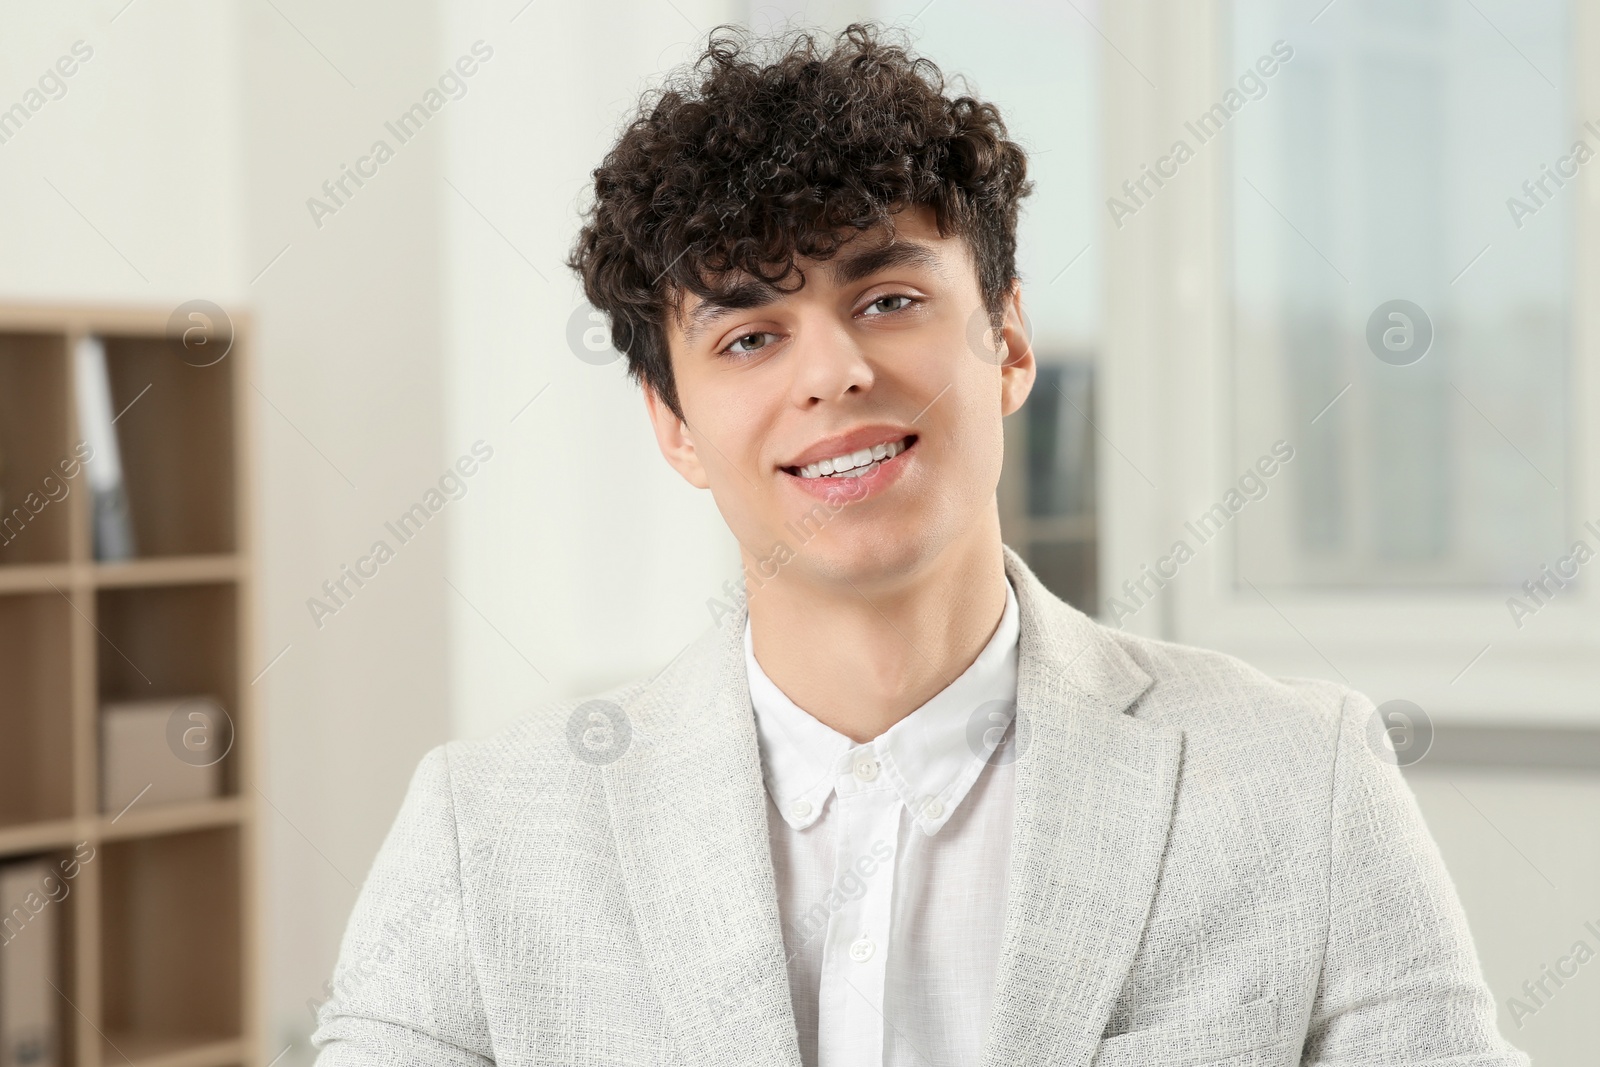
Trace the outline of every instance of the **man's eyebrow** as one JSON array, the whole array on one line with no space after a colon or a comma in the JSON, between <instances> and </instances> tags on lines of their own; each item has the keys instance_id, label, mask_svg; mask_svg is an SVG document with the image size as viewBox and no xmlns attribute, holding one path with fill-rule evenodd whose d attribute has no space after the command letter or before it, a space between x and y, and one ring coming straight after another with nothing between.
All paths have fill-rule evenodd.
<instances>
[{"instance_id":1,"label":"man's eyebrow","mask_svg":"<svg viewBox=\"0 0 1600 1067\"><path fill-rule=\"evenodd\" d=\"M684 334L685 342L691 346L695 345L704 333L720 319L735 311L752 309L774 302L781 294L776 288L756 282L744 282L714 296L705 298L688 313Z\"/></svg>"},{"instance_id":2,"label":"man's eyebrow","mask_svg":"<svg viewBox=\"0 0 1600 1067\"><path fill-rule=\"evenodd\" d=\"M894 241L852 253L843 253L831 262L828 269L836 285L846 286L890 267L902 266L919 267L943 274L942 262L938 254L926 245L904 241Z\"/></svg>"}]
</instances>

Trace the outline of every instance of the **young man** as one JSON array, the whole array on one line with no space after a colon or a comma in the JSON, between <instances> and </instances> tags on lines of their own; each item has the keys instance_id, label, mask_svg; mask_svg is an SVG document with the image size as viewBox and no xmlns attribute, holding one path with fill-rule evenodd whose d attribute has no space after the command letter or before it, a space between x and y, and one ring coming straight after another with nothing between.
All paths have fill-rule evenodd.
<instances>
[{"instance_id":1,"label":"young man","mask_svg":"<svg viewBox=\"0 0 1600 1067\"><path fill-rule=\"evenodd\" d=\"M1407 786L1367 740L1372 704L1330 682L1273 680L1224 655L1137 638L1102 626L1052 596L1001 541L996 502L1004 417L1021 407L1035 378L1013 258L1026 161L992 105L947 94L937 69L860 26L823 45L802 37L764 59L720 35L695 67L643 108L595 174L595 201L571 261L640 382L663 456L690 483L709 490L743 551L750 595L654 678L542 711L488 741L449 744L427 755L355 909L317 1037L323 1064L823 1065L1518 1064L1526 1060L1500 1040L1460 905Z\"/></svg>"}]
</instances>

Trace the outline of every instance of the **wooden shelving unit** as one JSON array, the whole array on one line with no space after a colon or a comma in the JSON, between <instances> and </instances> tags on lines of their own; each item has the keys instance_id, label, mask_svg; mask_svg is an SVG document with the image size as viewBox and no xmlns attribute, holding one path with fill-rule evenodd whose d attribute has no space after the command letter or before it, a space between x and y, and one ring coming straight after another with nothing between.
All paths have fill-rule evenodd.
<instances>
[{"instance_id":1,"label":"wooden shelving unit","mask_svg":"<svg viewBox=\"0 0 1600 1067\"><path fill-rule=\"evenodd\" d=\"M243 1067L258 1064L259 1022L255 1015L256 712L246 671L253 638L248 499L249 328L236 317L228 355L207 367L184 360L166 336L170 310L0 307L0 680L0 863L35 857L61 861L86 846L93 849L61 901L58 967L60 1062L81 1067ZM200 695L213 695L232 719L235 740L222 765L222 796L207 800L104 811L99 792L99 708L108 701ZM125 563L93 559L90 492L85 471L63 480L56 466L78 443L72 348L86 334L104 339L121 457L140 556ZM50 502L24 520L4 521L30 492ZM45 484L51 474L66 493Z\"/></svg>"}]
</instances>

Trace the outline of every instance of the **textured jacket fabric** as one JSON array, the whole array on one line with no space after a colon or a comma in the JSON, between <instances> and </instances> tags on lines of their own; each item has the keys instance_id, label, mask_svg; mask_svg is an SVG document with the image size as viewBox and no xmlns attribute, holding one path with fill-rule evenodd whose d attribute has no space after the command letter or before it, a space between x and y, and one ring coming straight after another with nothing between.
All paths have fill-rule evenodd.
<instances>
[{"instance_id":1,"label":"textured jacket fabric","mask_svg":"<svg viewBox=\"0 0 1600 1067\"><path fill-rule=\"evenodd\" d=\"M1003 940L982 1067L1029 1065L1520 1065L1528 1060L1501 1040L1461 906L1408 786L1368 740L1373 704L1327 681L1274 680L1225 655L1136 637L1098 624L1050 594L1010 549L1004 551L1020 610L1016 785ZM798 1066L756 737L742 654L743 608L711 628L655 678L539 711L490 739L446 744L425 756L356 904L316 1035L320 1065ZM602 759L578 735L597 721L608 729Z\"/></svg>"}]
</instances>

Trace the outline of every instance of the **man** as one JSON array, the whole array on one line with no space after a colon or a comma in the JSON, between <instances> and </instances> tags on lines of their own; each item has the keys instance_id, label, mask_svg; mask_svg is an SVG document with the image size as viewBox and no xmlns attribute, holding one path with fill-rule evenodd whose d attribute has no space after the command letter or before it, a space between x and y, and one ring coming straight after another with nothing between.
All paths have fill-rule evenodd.
<instances>
[{"instance_id":1,"label":"man","mask_svg":"<svg viewBox=\"0 0 1600 1067\"><path fill-rule=\"evenodd\" d=\"M663 456L690 483L709 490L743 551L749 594L654 678L536 713L496 738L443 746L426 756L354 912L317 1037L324 1064L781 1064L785 1065L1520 1064L1526 1060L1501 1041L1459 902L1406 784L1368 740L1371 703L1330 682L1273 680L1226 656L1134 637L1102 626L1052 596L1001 541L996 501L1004 417L1023 405L1035 376L1014 262L1018 201L1029 192L1024 156L989 103L947 95L937 68L858 25L824 45L802 36L768 59L717 35L699 63L643 109L595 173L595 200L571 260L640 383Z\"/></svg>"}]
</instances>

